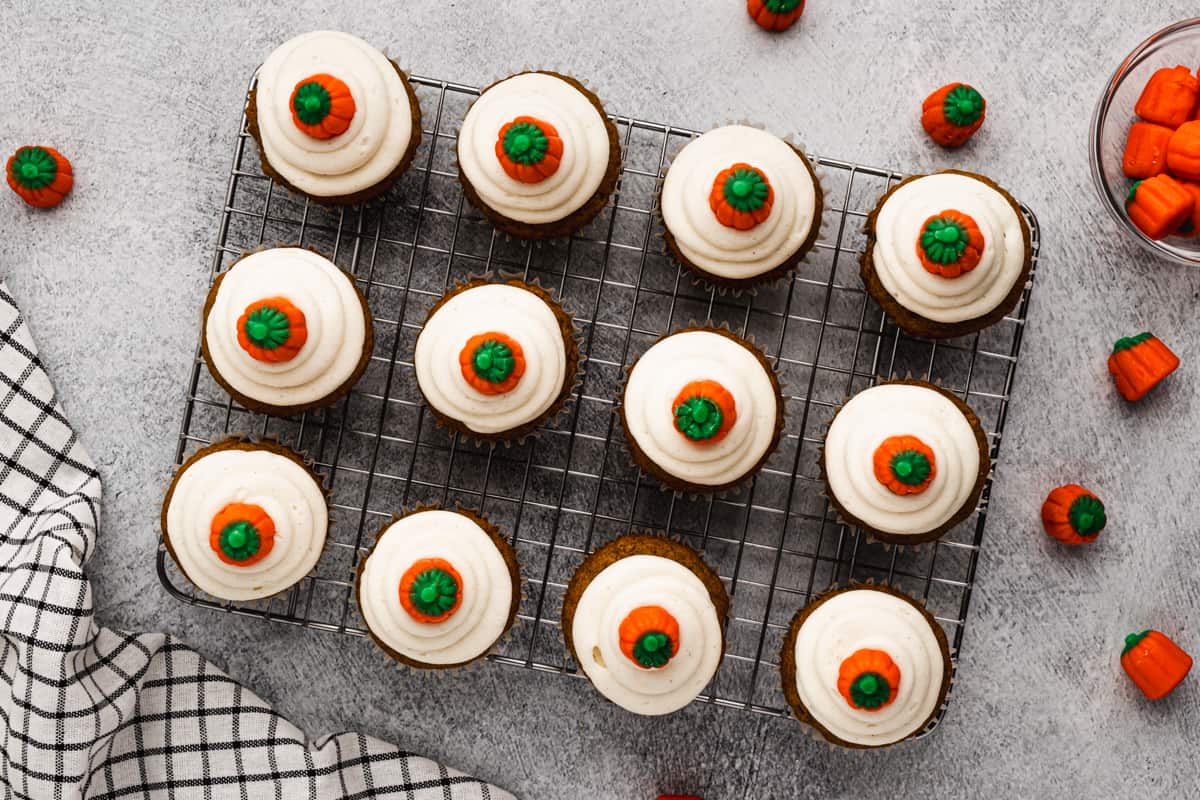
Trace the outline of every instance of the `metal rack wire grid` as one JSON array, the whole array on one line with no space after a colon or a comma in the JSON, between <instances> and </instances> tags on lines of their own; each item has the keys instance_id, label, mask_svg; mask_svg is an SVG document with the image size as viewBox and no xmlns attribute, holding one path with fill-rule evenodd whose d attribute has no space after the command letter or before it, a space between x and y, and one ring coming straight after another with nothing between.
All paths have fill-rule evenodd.
<instances>
[{"instance_id":1,"label":"metal rack wire grid","mask_svg":"<svg viewBox=\"0 0 1200 800\"><path fill-rule=\"evenodd\" d=\"M993 458L998 455L1029 297L1028 287L1016 314L976 336L937 342L914 338L896 329L863 291L857 267L867 212L901 173L816 157L827 203L819 242L793 279L750 296L715 293L693 284L664 251L655 205L662 170L695 131L615 116L624 155L619 188L599 217L572 238L533 244L499 235L463 198L456 175L455 135L476 88L414 77L427 128L413 166L383 201L345 209L322 208L288 192L263 175L243 116L212 266L213 276L256 246L298 243L321 251L354 277L374 314L376 343L370 366L351 394L332 407L285 420L252 413L234 404L211 378L198 352L186 394L176 464L212 441L234 433L276 438L312 460L330 488L332 517L327 545L313 573L284 594L256 603L233 603L206 596L189 583L161 545L157 554L159 577L172 595L192 604L358 637L366 634L354 597L355 571L383 523L399 510L420 503L460 504L484 513L510 538L521 563L525 589L515 629L488 658L505 664L564 674L579 674L562 641L560 615L566 584L587 553L629 530L665 531L700 550L725 583L733 601L722 665L699 701L774 715L787 713L776 666L783 637L792 614L820 591L852 579L889 582L926 604L957 650L961 645L990 493L990 478L976 513L936 543L887 549L838 521L822 494L817 458L826 427L841 401L884 378L912 376L934 381L966 400L986 426ZM456 281L486 270L515 271L556 291L581 328L587 375L566 410L536 436L519 445L480 448L434 425L417 393L410 355L427 309ZM725 323L763 348L785 384L786 426L781 445L751 484L727 496L691 500L666 493L632 466L613 405L623 372L658 336L691 321ZM1027 209L1036 262L1039 226Z\"/></svg>"}]
</instances>

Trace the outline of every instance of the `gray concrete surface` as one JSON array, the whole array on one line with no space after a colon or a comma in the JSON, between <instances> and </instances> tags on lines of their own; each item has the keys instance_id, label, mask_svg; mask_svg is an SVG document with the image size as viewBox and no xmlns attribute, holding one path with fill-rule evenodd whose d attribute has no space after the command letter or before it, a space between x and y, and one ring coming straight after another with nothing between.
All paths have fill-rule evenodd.
<instances>
[{"instance_id":1,"label":"gray concrete surface","mask_svg":"<svg viewBox=\"0 0 1200 800\"><path fill-rule=\"evenodd\" d=\"M1198 272L1151 259L1116 235L1089 185L1085 146L1088 117L1110 70L1145 34L1196 11L1186 0L1042 3L1037 0L863 0L853 3L813 0L800 28L777 38L762 37L743 18L739 0L658 3L620 2L207 2L203 11L181 11L174 3L91 2L74 5L10 0L0 4L6 66L0 84L0 147L45 140L71 155L78 186L68 203L53 213L32 213L9 196L0 203L0 271L25 311L68 410L102 471L106 490L101 544L90 566L100 620L108 625L169 630L198 647L315 735L350 728L377 735L495 781L528 798L648 799L661 790L691 791L708 798L874 797L1197 796L1200 681L1194 677L1166 701L1144 703L1116 665L1122 634L1151 624L1172 632L1200 656L1200 581L1196 572L1195 454L1200 447ZM176 603L160 588L153 570L159 501L174 453L182 388L195 342L195 313L204 294L236 118L247 76L275 43L318 26L362 34L418 73L481 85L524 65L556 65L588 78L616 112L703 128L736 116L795 131L816 152L915 171L955 165L991 174L1038 211L1044 227L1043 257L952 708L936 735L890 752L856 755L815 744L795 722L705 707L661 719L637 720L598 700L584 683L491 665L464 679L432 681L387 668L370 643L207 612ZM1107 380L1103 358L1115 337L1149 327L1177 347L1185 366L1169 385L1135 408L1122 404ZM1053 546L1037 531L1037 510L1046 489L1069 478L1088 481L1109 503L1112 522L1103 544L1073 553ZM991 103L988 124L972 145L954 154L932 148L915 125L914 107L929 89L953 78L983 87Z\"/></svg>"}]
</instances>

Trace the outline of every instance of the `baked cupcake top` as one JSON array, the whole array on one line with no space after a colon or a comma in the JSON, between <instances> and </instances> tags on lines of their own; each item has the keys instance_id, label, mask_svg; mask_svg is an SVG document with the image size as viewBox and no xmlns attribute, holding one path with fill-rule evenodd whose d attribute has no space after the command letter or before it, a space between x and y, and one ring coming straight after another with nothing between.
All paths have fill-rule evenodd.
<instances>
[{"instance_id":1,"label":"baked cupcake top","mask_svg":"<svg viewBox=\"0 0 1200 800\"><path fill-rule=\"evenodd\" d=\"M544 297L520 283L478 283L451 292L433 309L416 341L414 361L419 389L433 410L466 426L472 433L493 434L514 430L539 418L557 402L568 379L568 361L562 321Z\"/></svg>"},{"instance_id":2,"label":"baked cupcake top","mask_svg":"<svg viewBox=\"0 0 1200 800\"><path fill-rule=\"evenodd\" d=\"M209 299L204 320L204 351L213 372L234 391L253 400L276 407L303 406L326 398L348 382L363 363L368 331L365 310L350 277L330 261L307 249L289 247L257 251L238 260L220 277Z\"/></svg>"},{"instance_id":3,"label":"baked cupcake top","mask_svg":"<svg viewBox=\"0 0 1200 800\"><path fill-rule=\"evenodd\" d=\"M937 711L949 679L948 651L942 637L940 641L929 618L911 602L886 590L859 588L837 592L803 614L793 644L795 689L801 704L817 725L843 742L873 748L898 742L920 731Z\"/></svg>"},{"instance_id":4,"label":"baked cupcake top","mask_svg":"<svg viewBox=\"0 0 1200 800\"><path fill-rule=\"evenodd\" d=\"M723 650L722 621L704 582L689 567L667 556L641 553L619 558L590 579L580 595L572 620L572 644L580 665L598 691L619 706L638 714L657 715L673 712L687 705L706 687L720 663Z\"/></svg>"},{"instance_id":5,"label":"baked cupcake top","mask_svg":"<svg viewBox=\"0 0 1200 800\"><path fill-rule=\"evenodd\" d=\"M869 528L889 534L920 535L938 529L958 514L975 490L980 477L980 441L975 428L954 401L936 389L921 384L889 383L865 389L854 396L839 410L828 428L823 455L826 479L834 500L850 515Z\"/></svg>"},{"instance_id":6,"label":"baked cupcake top","mask_svg":"<svg viewBox=\"0 0 1200 800\"><path fill-rule=\"evenodd\" d=\"M230 600L246 600L271 596L293 585L313 569L324 547L328 523L328 509L322 487L296 456L289 456L278 446L243 444L220 444L201 451L183 465L170 490L163 515L164 532L173 555L188 579L203 591L215 597Z\"/></svg>"},{"instance_id":7,"label":"baked cupcake top","mask_svg":"<svg viewBox=\"0 0 1200 800\"><path fill-rule=\"evenodd\" d=\"M468 662L486 653L506 629L514 601L513 579L506 561L489 534L472 515L439 509L412 512L384 528L359 575L358 594L361 612L372 634L410 663L448 667Z\"/></svg>"},{"instance_id":8,"label":"baked cupcake top","mask_svg":"<svg viewBox=\"0 0 1200 800\"><path fill-rule=\"evenodd\" d=\"M387 179L403 160L413 137L413 115L409 93L395 65L379 51L354 35L333 31L316 31L292 38L273 51L258 70L255 101L260 142L270 165L290 184L303 193L318 197L344 197L367 189Z\"/></svg>"},{"instance_id":9,"label":"baked cupcake top","mask_svg":"<svg viewBox=\"0 0 1200 800\"><path fill-rule=\"evenodd\" d=\"M582 207L598 190L606 174L611 155L609 135L603 115L586 95L562 77L542 72L527 72L504 79L485 90L467 111L458 136L458 167L482 202L505 218L528 224L544 224L563 219Z\"/></svg>"},{"instance_id":10,"label":"baked cupcake top","mask_svg":"<svg viewBox=\"0 0 1200 800\"><path fill-rule=\"evenodd\" d=\"M974 176L945 172L909 180L893 190L876 213L873 225L874 245L871 256L874 271L886 292L906 309L936 323L956 323L985 316L1004 303L1024 273L1027 258L1024 222L1010 200L1000 191Z\"/></svg>"},{"instance_id":11,"label":"baked cupcake top","mask_svg":"<svg viewBox=\"0 0 1200 800\"><path fill-rule=\"evenodd\" d=\"M660 202L664 221L682 256L705 272L727 279L747 279L762 275L783 264L805 244L817 224L818 189L806 161L790 144L765 131L740 124L711 130L688 143L674 159L664 180Z\"/></svg>"},{"instance_id":12,"label":"baked cupcake top","mask_svg":"<svg viewBox=\"0 0 1200 800\"><path fill-rule=\"evenodd\" d=\"M756 350L728 332L715 329L687 329L660 339L635 362L628 377L621 405L625 429L640 452L663 472L696 486L719 487L738 482L760 463L776 442L780 409L779 388Z\"/></svg>"}]
</instances>

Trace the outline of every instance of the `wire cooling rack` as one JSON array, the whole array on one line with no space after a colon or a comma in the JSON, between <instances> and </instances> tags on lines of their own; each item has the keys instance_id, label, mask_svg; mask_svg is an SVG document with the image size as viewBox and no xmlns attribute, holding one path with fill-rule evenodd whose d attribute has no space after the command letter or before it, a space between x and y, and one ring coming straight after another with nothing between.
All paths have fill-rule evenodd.
<instances>
[{"instance_id":1,"label":"wire cooling rack","mask_svg":"<svg viewBox=\"0 0 1200 800\"><path fill-rule=\"evenodd\" d=\"M716 294L694 285L667 256L654 208L660 173L695 131L617 116L624 158L619 188L600 217L572 238L532 244L500 235L464 201L456 177L455 134L477 88L414 77L427 128L413 166L384 201L361 207L329 210L291 194L263 175L243 116L212 266L213 276L259 245L300 244L317 249L354 276L375 315L375 355L354 392L331 408L284 420L251 413L233 403L214 381L197 353L186 395L176 461L231 433L273 437L312 459L332 492L329 540L315 571L286 593L258 603L233 603L209 597L192 587L160 544L157 556L159 578L172 595L191 604L342 634L365 636L354 593L355 570L382 524L400 509L419 503L459 504L485 513L510 539L521 562L525 588L516 626L490 659L543 672L579 674L562 641L560 615L566 584L587 553L629 530L665 531L697 548L722 577L733 599L723 663L700 701L774 715L787 713L776 665L789 618L814 595L851 579L886 581L924 602L959 649L985 525L991 478L974 515L932 545L887 549L837 521L821 491L818 450L837 405L881 379L911 376L934 381L967 401L987 428L993 458L997 458L1029 299L1028 287L1016 314L976 336L938 342L912 338L889 323L862 289L857 267L867 212L902 174L827 158L815 158L827 198L820 239L795 279L752 296ZM557 291L582 331L587 376L567 409L537 436L520 445L479 448L434 425L416 390L411 354L426 311L453 282L486 270L514 271ZM759 344L778 368L786 398L785 437L754 483L725 497L690 500L665 493L631 466L613 405L623 371L663 332L704 319L726 324ZM1035 267L1039 244L1038 221L1028 209Z\"/></svg>"}]
</instances>

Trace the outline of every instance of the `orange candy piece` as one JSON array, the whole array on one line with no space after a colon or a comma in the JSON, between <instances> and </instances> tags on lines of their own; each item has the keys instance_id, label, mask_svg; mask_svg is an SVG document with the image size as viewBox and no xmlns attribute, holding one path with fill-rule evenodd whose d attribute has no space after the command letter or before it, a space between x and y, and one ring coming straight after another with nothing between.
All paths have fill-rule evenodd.
<instances>
[{"instance_id":1,"label":"orange candy piece","mask_svg":"<svg viewBox=\"0 0 1200 800\"><path fill-rule=\"evenodd\" d=\"M46 185L36 189L23 186L14 174L19 156L29 148L22 147L7 160L5 171L8 185L26 203L31 206L44 209L54 207L63 201L73 188L73 173L70 161L58 151L50 147L39 145L35 148L42 150L53 160L56 168L53 180Z\"/></svg>"},{"instance_id":2,"label":"orange candy piece","mask_svg":"<svg viewBox=\"0 0 1200 800\"><path fill-rule=\"evenodd\" d=\"M460 351L459 358L461 374L468 384L483 394L490 395L504 394L515 388L526 370L526 362L522 347L515 339L499 332L488 332L471 337ZM512 372L501 382L492 382L477 374L474 364L476 350L487 341L495 341L505 345L510 349L514 362Z\"/></svg>"},{"instance_id":3,"label":"orange candy piece","mask_svg":"<svg viewBox=\"0 0 1200 800\"><path fill-rule=\"evenodd\" d=\"M297 83L289 99L293 122L299 130L314 138L322 140L333 138L345 132L350 126L356 111L356 103L347 84L330 74L320 73L304 79ZM319 84L329 96L328 110L320 120L311 124L305 122L301 117L301 113L296 107L296 99L301 87L313 83Z\"/></svg>"},{"instance_id":4,"label":"orange candy piece","mask_svg":"<svg viewBox=\"0 0 1200 800\"><path fill-rule=\"evenodd\" d=\"M719 382L712 380L699 380L687 383L676 396L671 405L672 416L680 405L695 397L701 397L712 401L721 412L722 422L716 433L701 442L705 444L716 443L726 436L737 420L736 404L733 395ZM686 436L683 432L679 431L681 436Z\"/></svg>"},{"instance_id":5,"label":"orange candy piece","mask_svg":"<svg viewBox=\"0 0 1200 800\"><path fill-rule=\"evenodd\" d=\"M901 678L900 670L887 652L875 649L864 648L856 651L846 658L840 665L837 687L839 692L850 706L857 709L870 712L877 712L894 702L898 694ZM887 683L890 691L886 701L874 708L857 705L853 697L852 687L855 681L865 674L874 674L883 678Z\"/></svg>"},{"instance_id":6,"label":"orange candy piece","mask_svg":"<svg viewBox=\"0 0 1200 800\"><path fill-rule=\"evenodd\" d=\"M1172 68L1161 68L1151 76L1134 108L1135 114L1146 121L1160 124L1175 129L1191 119L1200 99L1200 82L1188 67L1180 65Z\"/></svg>"},{"instance_id":7,"label":"orange candy piece","mask_svg":"<svg viewBox=\"0 0 1200 800\"><path fill-rule=\"evenodd\" d=\"M774 11L766 0L747 0L747 12L757 25L765 30L778 32L787 29L797 21L803 13L805 5L805 0L801 0L796 7L789 11Z\"/></svg>"},{"instance_id":8,"label":"orange candy piece","mask_svg":"<svg viewBox=\"0 0 1200 800\"><path fill-rule=\"evenodd\" d=\"M276 531L274 521L264 509L255 504L231 503L223 507L213 518L210 524L210 546L222 562L236 566L249 566L264 559L272 550ZM238 522L246 522L255 528L258 533L260 541L258 551L248 558L240 561L228 557L222 549L220 542L222 532L229 525Z\"/></svg>"},{"instance_id":9,"label":"orange candy piece","mask_svg":"<svg viewBox=\"0 0 1200 800\"><path fill-rule=\"evenodd\" d=\"M1173 372L1181 363L1179 358L1158 338L1148 333L1118 340L1107 362L1109 372L1113 375L1117 389L1127 401L1137 401Z\"/></svg>"},{"instance_id":10,"label":"orange candy piece","mask_svg":"<svg viewBox=\"0 0 1200 800\"><path fill-rule=\"evenodd\" d=\"M446 559L436 558L423 558L416 561L403 573L399 586L399 599L402 607L415 621L426 624L434 624L445 621L455 614L461 606L463 594L463 581L459 572ZM425 614L415 605L412 599L413 586L419 576L428 571L437 569L446 572L454 579L458 589L453 605L442 614L434 615Z\"/></svg>"},{"instance_id":11,"label":"orange candy piece","mask_svg":"<svg viewBox=\"0 0 1200 800\"><path fill-rule=\"evenodd\" d=\"M1174 177L1187 180L1200 180L1200 120L1185 123L1175 130L1168 143L1166 158L1166 167Z\"/></svg>"},{"instance_id":12,"label":"orange candy piece","mask_svg":"<svg viewBox=\"0 0 1200 800\"><path fill-rule=\"evenodd\" d=\"M919 494L926 490L937 474L936 459L932 450L919 437L908 435L887 437L875 450L872 460L874 474L877 480L893 493L899 495ZM892 461L896 456L907 451L914 451L924 456L929 465L928 475L918 484L907 484L897 478L893 471Z\"/></svg>"},{"instance_id":13,"label":"orange candy piece","mask_svg":"<svg viewBox=\"0 0 1200 800\"><path fill-rule=\"evenodd\" d=\"M1169 694L1186 678L1193 664L1192 657L1168 637L1155 629L1127 636L1125 647L1120 658L1122 668L1149 700L1157 700Z\"/></svg>"},{"instance_id":14,"label":"orange candy piece","mask_svg":"<svg viewBox=\"0 0 1200 800\"><path fill-rule=\"evenodd\" d=\"M286 298L278 296L257 301L248 305L237 321L237 337L239 344L250 356L256 360L268 363L282 363L290 360L298 354L307 340L306 318L303 312ZM288 324L288 333L286 341L273 348L264 347L252 341L246 330L247 322L254 312L268 307L281 313L286 317Z\"/></svg>"},{"instance_id":15,"label":"orange candy piece","mask_svg":"<svg viewBox=\"0 0 1200 800\"><path fill-rule=\"evenodd\" d=\"M666 635L673 648L672 655L678 652L680 642L679 638L680 634L678 622L668 611L659 606L641 606L631 611L619 625L618 632L621 652L633 663L640 666L634 650L640 638L647 633L660 633Z\"/></svg>"},{"instance_id":16,"label":"orange candy piece","mask_svg":"<svg viewBox=\"0 0 1200 800\"><path fill-rule=\"evenodd\" d=\"M500 129L495 147L495 153L503 169L510 177L523 183L536 184L552 176L559 168L564 150L563 142L556 128L549 123L530 116L518 116ZM519 124L527 124L535 126L546 136L547 146L542 158L535 163L522 163L515 161L506 153L504 145L506 137L512 127Z\"/></svg>"},{"instance_id":17,"label":"orange candy piece","mask_svg":"<svg viewBox=\"0 0 1200 800\"><path fill-rule=\"evenodd\" d=\"M1141 179L1150 178L1165 171L1167 164L1167 148L1174 131L1164 126L1147 122L1135 122L1129 131L1122 164L1124 174L1130 178Z\"/></svg>"},{"instance_id":18,"label":"orange candy piece","mask_svg":"<svg viewBox=\"0 0 1200 800\"><path fill-rule=\"evenodd\" d=\"M1192 194L1176 180L1167 174L1161 174L1137 183L1131 188L1126 204L1126 210L1135 226L1151 239L1162 239L1179 229L1193 214L1196 202Z\"/></svg>"},{"instance_id":19,"label":"orange candy piece","mask_svg":"<svg viewBox=\"0 0 1200 800\"><path fill-rule=\"evenodd\" d=\"M962 146L980 129L986 119L986 101L977 119L968 126L955 125L946 118L946 101L951 92L960 87L971 88L960 82L954 82L941 87L926 98L922 105L921 125L934 142L944 147L955 148Z\"/></svg>"}]
</instances>

